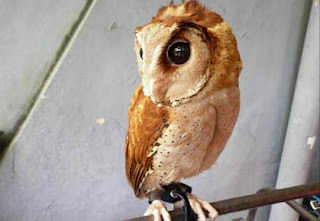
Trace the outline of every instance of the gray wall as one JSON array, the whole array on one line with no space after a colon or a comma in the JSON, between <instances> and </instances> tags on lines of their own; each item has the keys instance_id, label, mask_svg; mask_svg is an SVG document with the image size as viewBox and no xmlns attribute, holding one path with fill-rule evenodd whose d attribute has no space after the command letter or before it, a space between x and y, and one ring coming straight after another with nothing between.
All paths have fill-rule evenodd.
<instances>
[{"instance_id":1,"label":"gray wall","mask_svg":"<svg viewBox=\"0 0 320 221\"><path fill-rule=\"evenodd\" d=\"M85 0L68 0L70 1L58 0L53 1L47 0L37 0L27 1L9 0L11 1L0 0L0 99L1 104L0 113L0 150L11 140L19 125L25 118L32 104L33 100L41 86L50 66L54 60L60 45L73 22L77 18Z\"/></svg>"},{"instance_id":2,"label":"gray wall","mask_svg":"<svg viewBox=\"0 0 320 221\"><path fill-rule=\"evenodd\" d=\"M166 5L167 1L138 1L111 0L98 2L95 7L61 67L51 82L47 91L40 99L39 104L7 154L0 169L0 220L116 220L142 215L148 205L146 200L142 201L135 198L133 193L126 181L124 169L124 143L127 125L127 110L132 93L140 81L138 76L133 47L133 31L136 26L147 23L161 5ZM230 23L237 38L244 66L240 81L242 103L240 116L232 136L218 162L212 169L185 182L193 186L194 193L209 201L224 199L252 193L263 187L273 186L276 179L293 91L311 2L298 0L244 0L240 1L224 0L202 1L211 9L219 13ZM43 79L43 67L53 59L54 54L72 22L78 15L84 2L72 1L47 1L46 6L40 7L42 1L31 0L27 5L13 1L2 1L1 13L0 64L0 130L11 132L23 114L28 114L27 107ZM222 216L217 220L230 220L235 217L246 216L247 212L244 212ZM256 220L267 220L269 210L261 209ZM4 46L6 39L1 37L10 32L8 43ZM34 22L46 21L46 28L40 24L35 26ZM105 121L102 125L95 121L103 117ZM7 67L11 67L14 73L10 75ZM15 25L8 25L11 20L16 21ZM18 47L16 42L25 42ZM21 13L13 13L20 8ZM33 66L29 70L26 66Z\"/></svg>"}]
</instances>

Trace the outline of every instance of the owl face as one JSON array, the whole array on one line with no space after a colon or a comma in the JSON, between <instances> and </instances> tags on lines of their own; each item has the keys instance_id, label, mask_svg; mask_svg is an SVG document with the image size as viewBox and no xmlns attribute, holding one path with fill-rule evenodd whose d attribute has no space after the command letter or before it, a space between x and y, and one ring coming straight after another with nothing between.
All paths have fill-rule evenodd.
<instances>
[{"instance_id":1,"label":"owl face","mask_svg":"<svg viewBox=\"0 0 320 221\"><path fill-rule=\"evenodd\" d=\"M215 36L213 31L208 30L223 21L220 16L207 10L197 2L189 2L177 6L171 5L160 10L154 19L150 23L135 30L135 47L137 58L139 73L142 78L142 83L144 94L150 97L153 102L161 106L162 105L176 106L189 100L201 90L206 84L212 75L212 66L215 62L215 58L219 53L215 45L219 35Z\"/></svg>"}]
</instances>

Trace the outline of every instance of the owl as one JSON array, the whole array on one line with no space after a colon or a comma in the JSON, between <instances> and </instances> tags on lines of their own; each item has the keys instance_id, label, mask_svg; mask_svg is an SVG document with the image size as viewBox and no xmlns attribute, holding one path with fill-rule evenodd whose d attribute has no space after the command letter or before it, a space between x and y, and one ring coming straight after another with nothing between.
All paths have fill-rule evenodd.
<instances>
[{"instance_id":1,"label":"owl","mask_svg":"<svg viewBox=\"0 0 320 221\"><path fill-rule=\"evenodd\" d=\"M155 220L170 220L170 216L161 197L165 186L172 184L179 184L182 179L195 176L213 165L222 151L233 130L239 112L240 100L240 94L238 84L238 79L242 66L236 40L229 25L217 14L207 9L197 1L191 1L176 5L171 3L166 7L161 8L151 22L135 29L135 49L141 83L135 91L132 97L128 114L128 128L125 153L126 161L126 173L128 181L138 198L147 198L152 202L144 215L154 214ZM217 216L217 211L207 202L190 193L186 193L192 209L197 215L200 220L206 220L205 209L212 219Z\"/></svg>"}]
</instances>

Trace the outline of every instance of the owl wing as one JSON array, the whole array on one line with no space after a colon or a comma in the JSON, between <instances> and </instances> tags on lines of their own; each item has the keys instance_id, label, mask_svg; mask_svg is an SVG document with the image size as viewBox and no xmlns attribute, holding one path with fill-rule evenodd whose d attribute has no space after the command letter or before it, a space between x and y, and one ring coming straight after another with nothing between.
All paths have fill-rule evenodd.
<instances>
[{"instance_id":1,"label":"owl wing","mask_svg":"<svg viewBox=\"0 0 320 221\"><path fill-rule=\"evenodd\" d=\"M168 117L168 113L165 108L160 108L151 101L149 97L146 97L143 93L141 84L136 90L133 95L128 113L128 118L129 124L126 141L126 147L125 151L126 159L126 173L128 181L134 189L136 195L138 195L139 189L147 172L152 166L152 162L153 158L151 153L154 145L157 145L157 139L161 136L162 132L167 125Z\"/></svg>"}]
</instances>

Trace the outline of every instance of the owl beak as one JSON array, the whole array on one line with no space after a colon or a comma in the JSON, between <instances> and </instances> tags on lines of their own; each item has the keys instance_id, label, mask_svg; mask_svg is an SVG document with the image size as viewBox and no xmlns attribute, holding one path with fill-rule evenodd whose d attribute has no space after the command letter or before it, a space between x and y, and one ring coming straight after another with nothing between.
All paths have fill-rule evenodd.
<instances>
[{"instance_id":1,"label":"owl beak","mask_svg":"<svg viewBox=\"0 0 320 221\"><path fill-rule=\"evenodd\" d=\"M144 75L143 80L142 78L143 91L145 95L146 96L150 97L150 98L154 104L156 104L160 107L162 107L166 102L165 100L168 89L171 83L171 81L166 78L160 78L154 75L150 76Z\"/></svg>"},{"instance_id":2,"label":"owl beak","mask_svg":"<svg viewBox=\"0 0 320 221\"><path fill-rule=\"evenodd\" d=\"M164 101L166 96L167 90L168 92L169 83L164 81L160 79L153 79L152 81L151 79L150 86L151 96L155 99L156 103L159 103Z\"/></svg>"}]
</instances>

